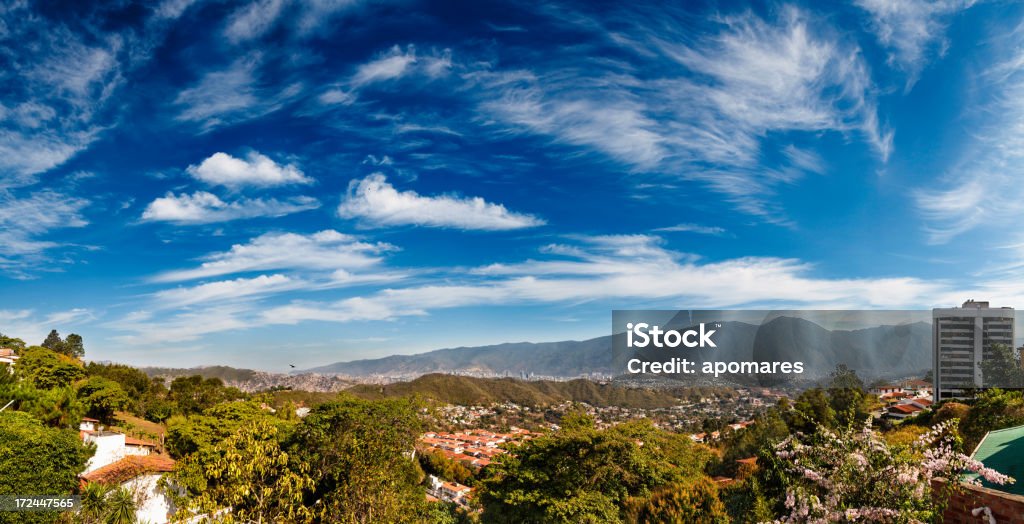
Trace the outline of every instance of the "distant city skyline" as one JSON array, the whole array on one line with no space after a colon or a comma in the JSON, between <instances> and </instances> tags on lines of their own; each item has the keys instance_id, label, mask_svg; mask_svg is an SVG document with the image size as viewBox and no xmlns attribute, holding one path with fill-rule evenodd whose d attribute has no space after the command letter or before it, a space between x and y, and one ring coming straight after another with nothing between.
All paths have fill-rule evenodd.
<instances>
[{"instance_id":1,"label":"distant city skyline","mask_svg":"<svg viewBox=\"0 0 1024 524\"><path fill-rule=\"evenodd\" d=\"M1016 225L1024 215L1024 56L1023 5L1007 2L812 2L558 3L318 2L166 0L147 4L20 3L0 8L4 68L0 110L0 332L38 344L51 328L83 335L88 359L174 367L219 364L276 371L449 347L594 338L608 333L612 309L924 309L955 306L970 298L1018 308L1024 306L1024 236Z\"/></svg>"}]
</instances>

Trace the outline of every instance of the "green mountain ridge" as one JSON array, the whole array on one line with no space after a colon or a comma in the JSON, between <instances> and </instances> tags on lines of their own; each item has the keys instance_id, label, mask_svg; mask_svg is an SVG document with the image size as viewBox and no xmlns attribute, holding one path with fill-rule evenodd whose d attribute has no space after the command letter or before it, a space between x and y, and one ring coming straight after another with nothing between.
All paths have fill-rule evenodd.
<instances>
[{"instance_id":1,"label":"green mountain ridge","mask_svg":"<svg viewBox=\"0 0 1024 524\"><path fill-rule=\"evenodd\" d=\"M511 402L526 406L548 406L568 401L582 402L599 407L615 406L627 408L665 408L677 405L682 395L698 391L692 388L664 389L657 390L632 388L580 379L562 382L556 381L526 381L510 378L484 378L439 374L428 374L411 381L380 385L363 384L354 386L346 391L366 399L376 399L417 395L448 404L467 405L485 405L494 403ZM715 393L717 388L698 388L705 393Z\"/></svg>"}]
</instances>

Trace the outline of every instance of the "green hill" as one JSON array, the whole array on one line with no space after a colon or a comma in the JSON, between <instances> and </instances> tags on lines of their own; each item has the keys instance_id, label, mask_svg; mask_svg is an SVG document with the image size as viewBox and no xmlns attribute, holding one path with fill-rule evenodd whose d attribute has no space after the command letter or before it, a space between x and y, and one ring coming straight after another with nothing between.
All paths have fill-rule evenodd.
<instances>
[{"instance_id":1,"label":"green hill","mask_svg":"<svg viewBox=\"0 0 1024 524\"><path fill-rule=\"evenodd\" d=\"M661 390L650 390L627 388L609 384L601 384L582 379L563 382L547 381L526 381L510 378L488 379L440 374L428 374L409 382L402 382L385 385L357 385L347 391L367 399L416 395L446 403L462 405L480 405L507 401L526 406L546 406L567 401L583 402L596 406L616 406L632 408L655 408L675 406L678 402L672 392Z\"/></svg>"}]
</instances>

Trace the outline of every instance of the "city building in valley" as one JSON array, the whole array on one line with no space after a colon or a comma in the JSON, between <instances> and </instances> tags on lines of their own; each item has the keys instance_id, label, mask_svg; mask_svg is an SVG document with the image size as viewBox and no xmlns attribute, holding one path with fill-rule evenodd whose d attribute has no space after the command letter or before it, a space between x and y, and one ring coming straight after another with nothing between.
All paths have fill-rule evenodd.
<instances>
[{"instance_id":1,"label":"city building in valley","mask_svg":"<svg viewBox=\"0 0 1024 524\"><path fill-rule=\"evenodd\" d=\"M1014 348L1014 309L1010 307L991 308L987 301L968 300L961 307L933 309L933 347L934 397L936 401L964 396L970 391L976 391L992 384L983 384L981 363L986 359L994 344L1005 344Z\"/></svg>"}]
</instances>

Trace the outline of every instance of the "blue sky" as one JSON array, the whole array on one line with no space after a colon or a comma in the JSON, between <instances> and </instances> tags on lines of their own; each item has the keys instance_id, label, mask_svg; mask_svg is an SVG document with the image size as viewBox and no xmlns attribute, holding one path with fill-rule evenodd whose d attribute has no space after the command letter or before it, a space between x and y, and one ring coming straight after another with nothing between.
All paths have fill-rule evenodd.
<instances>
[{"instance_id":1,"label":"blue sky","mask_svg":"<svg viewBox=\"0 0 1024 524\"><path fill-rule=\"evenodd\" d=\"M0 331L38 342L51 327L84 335L90 359L185 367L214 363L273 370L461 345L587 338L607 333L612 308L931 308L974 298L1024 308L1021 223L1024 201L1024 5L1006 1L852 0L848 2L456 3L263 0L251 3L170 0L147 3L15 2L0 8Z\"/></svg>"}]
</instances>

